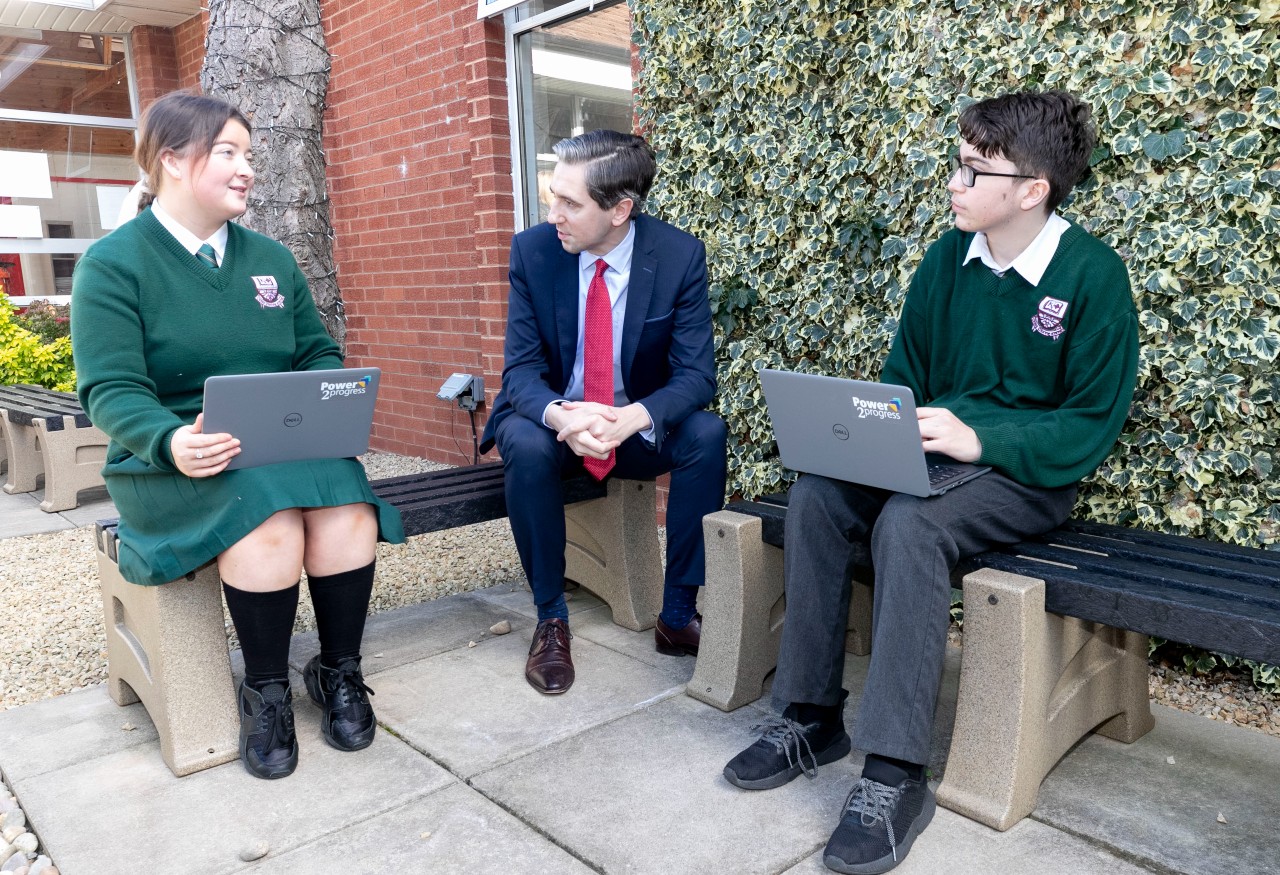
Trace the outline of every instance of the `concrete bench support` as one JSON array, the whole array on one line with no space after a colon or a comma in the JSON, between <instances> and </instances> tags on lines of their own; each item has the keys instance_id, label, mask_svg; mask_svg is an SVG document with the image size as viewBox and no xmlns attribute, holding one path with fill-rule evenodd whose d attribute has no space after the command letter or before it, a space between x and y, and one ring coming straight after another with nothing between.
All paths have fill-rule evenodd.
<instances>
[{"instance_id":1,"label":"concrete bench support","mask_svg":"<svg viewBox=\"0 0 1280 875\"><path fill-rule=\"evenodd\" d=\"M158 586L141 586L129 583L120 574L115 560L114 529L99 529L97 550L108 650L108 693L119 706L142 701L157 730L164 762L177 777L237 759L239 723L223 616L221 586L215 565L206 565L190 578Z\"/></svg>"},{"instance_id":2,"label":"concrete bench support","mask_svg":"<svg viewBox=\"0 0 1280 875\"><path fill-rule=\"evenodd\" d=\"M35 419L35 441L39 445L45 473L45 498L39 505L44 512L55 512L76 508L78 494L81 490L103 485L102 469L106 459L107 443L106 435L95 427L76 428L73 417L64 417L64 428L51 431L44 419Z\"/></svg>"},{"instance_id":3,"label":"concrete bench support","mask_svg":"<svg viewBox=\"0 0 1280 875\"><path fill-rule=\"evenodd\" d=\"M11 494L20 494L35 491L38 487L38 478L44 469L34 428L12 422L10 411L0 408L0 422L3 426L4 439L8 469L6 481L3 487L5 492Z\"/></svg>"},{"instance_id":4,"label":"concrete bench support","mask_svg":"<svg viewBox=\"0 0 1280 875\"><path fill-rule=\"evenodd\" d=\"M1147 636L1046 612L1044 581L984 568L964 577L964 644L956 721L944 779L937 793L939 804L998 830L1007 830L1034 809L1041 781L1070 747L1091 730L1125 743L1137 740L1154 726L1148 695Z\"/></svg>"},{"instance_id":5,"label":"concrete bench support","mask_svg":"<svg viewBox=\"0 0 1280 875\"><path fill-rule=\"evenodd\" d=\"M615 623L631 630L640 631L653 627L661 609L663 578L662 560L656 525L656 487L654 482L610 479L607 483L608 497L566 505L566 576L592 592L609 605Z\"/></svg>"},{"instance_id":6,"label":"concrete bench support","mask_svg":"<svg viewBox=\"0 0 1280 875\"><path fill-rule=\"evenodd\" d=\"M766 676L776 668L785 603L783 581L783 550L762 542L760 518L730 511L722 511L703 517L707 575L703 604L703 636L695 671L686 689L688 695L728 712L760 698ZM864 580L855 579L850 604L846 650L862 656L870 652L872 603L871 589Z\"/></svg>"}]
</instances>

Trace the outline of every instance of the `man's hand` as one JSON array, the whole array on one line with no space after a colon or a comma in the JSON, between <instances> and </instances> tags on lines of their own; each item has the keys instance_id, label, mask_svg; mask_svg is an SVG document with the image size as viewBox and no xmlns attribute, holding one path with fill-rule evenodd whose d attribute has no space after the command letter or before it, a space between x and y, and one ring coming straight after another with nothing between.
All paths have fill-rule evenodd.
<instances>
[{"instance_id":1,"label":"man's hand","mask_svg":"<svg viewBox=\"0 0 1280 875\"><path fill-rule=\"evenodd\" d=\"M194 478L213 476L223 471L231 459L240 452L240 441L227 433L203 434L203 414L199 413L193 425L179 427L172 436L170 443L170 453L178 470L186 476Z\"/></svg>"},{"instance_id":2,"label":"man's hand","mask_svg":"<svg viewBox=\"0 0 1280 875\"><path fill-rule=\"evenodd\" d=\"M925 452L942 454L960 462L976 462L981 457L982 447L976 432L945 408L919 407L916 412Z\"/></svg>"},{"instance_id":3,"label":"man's hand","mask_svg":"<svg viewBox=\"0 0 1280 875\"><path fill-rule=\"evenodd\" d=\"M592 402L566 402L550 409L546 415L547 424L557 430L557 439L567 443L577 455L602 459L629 437L650 427L652 423L642 405L632 404L619 408Z\"/></svg>"}]
</instances>

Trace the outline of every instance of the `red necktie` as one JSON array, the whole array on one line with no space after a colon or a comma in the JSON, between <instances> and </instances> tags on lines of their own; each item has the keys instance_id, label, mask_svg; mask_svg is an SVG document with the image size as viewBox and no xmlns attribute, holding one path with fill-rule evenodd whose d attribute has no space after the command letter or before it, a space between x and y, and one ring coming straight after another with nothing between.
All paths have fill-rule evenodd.
<instances>
[{"instance_id":1,"label":"red necktie","mask_svg":"<svg viewBox=\"0 0 1280 875\"><path fill-rule=\"evenodd\" d=\"M610 406L614 405L612 319L609 293L603 276L609 265L601 258L595 265L595 274L588 287L584 333L584 400ZM598 480L602 480L615 465L615 454L612 450L606 460L584 457L584 468Z\"/></svg>"}]
</instances>

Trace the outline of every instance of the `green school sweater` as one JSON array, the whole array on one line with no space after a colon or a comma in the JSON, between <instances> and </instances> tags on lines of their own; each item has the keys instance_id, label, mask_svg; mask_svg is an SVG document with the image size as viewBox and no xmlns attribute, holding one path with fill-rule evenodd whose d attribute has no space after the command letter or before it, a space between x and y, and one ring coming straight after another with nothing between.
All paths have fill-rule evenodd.
<instances>
[{"instance_id":1,"label":"green school sweater","mask_svg":"<svg viewBox=\"0 0 1280 875\"><path fill-rule=\"evenodd\" d=\"M1113 250L1074 224L1062 235L1056 252L1038 286L1033 286L1011 269L1001 277L976 259L962 265L973 235L952 229L930 247L911 282L895 339L883 370L882 381L911 387L919 405L946 408L975 430L982 444L981 461L1025 485L1048 488L1066 486L1091 473L1111 450L1126 420L1135 387L1138 354L1137 317L1126 268Z\"/></svg>"},{"instance_id":2,"label":"green school sweater","mask_svg":"<svg viewBox=\"0 0 1280 875\"><path fill-rule=\"evenodd\" d=\"M405 539L398 511L373 495L362 466L354 459L323 459L230 470L205 478L188 478L175 468L168 448L177 427L192 423L203 406L203 380L214 375L336 368L344 365L337 346L324 330L303 275L285 246L233 223L229 225L226 253L218 271L211 270L185 249L148 210L91 246L76 266L72 299L72 338L80 400L91 420L111 438L103 478L119 513L119 567L126 580L151 586L177 579L216 557L278 510L369 503L378 511L380 539L398 542Z\"/></svg>"}]
</instances>

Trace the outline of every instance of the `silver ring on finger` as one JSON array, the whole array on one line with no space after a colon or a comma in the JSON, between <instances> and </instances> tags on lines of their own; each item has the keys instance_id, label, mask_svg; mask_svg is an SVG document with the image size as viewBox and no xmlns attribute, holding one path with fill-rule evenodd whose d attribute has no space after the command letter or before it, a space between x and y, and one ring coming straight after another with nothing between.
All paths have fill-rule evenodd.
<instances>
[{"instance_id":1,"label":"silver ring on finger","mask_svg":"<svg viewBox=\"0 0 1280 875\"><path fill-rule=\"evenodd\" d=\"M204 458L203 451L199 450L198 449L195 453L195 458L199 460Z\"/></svg>"}]
</instances>

